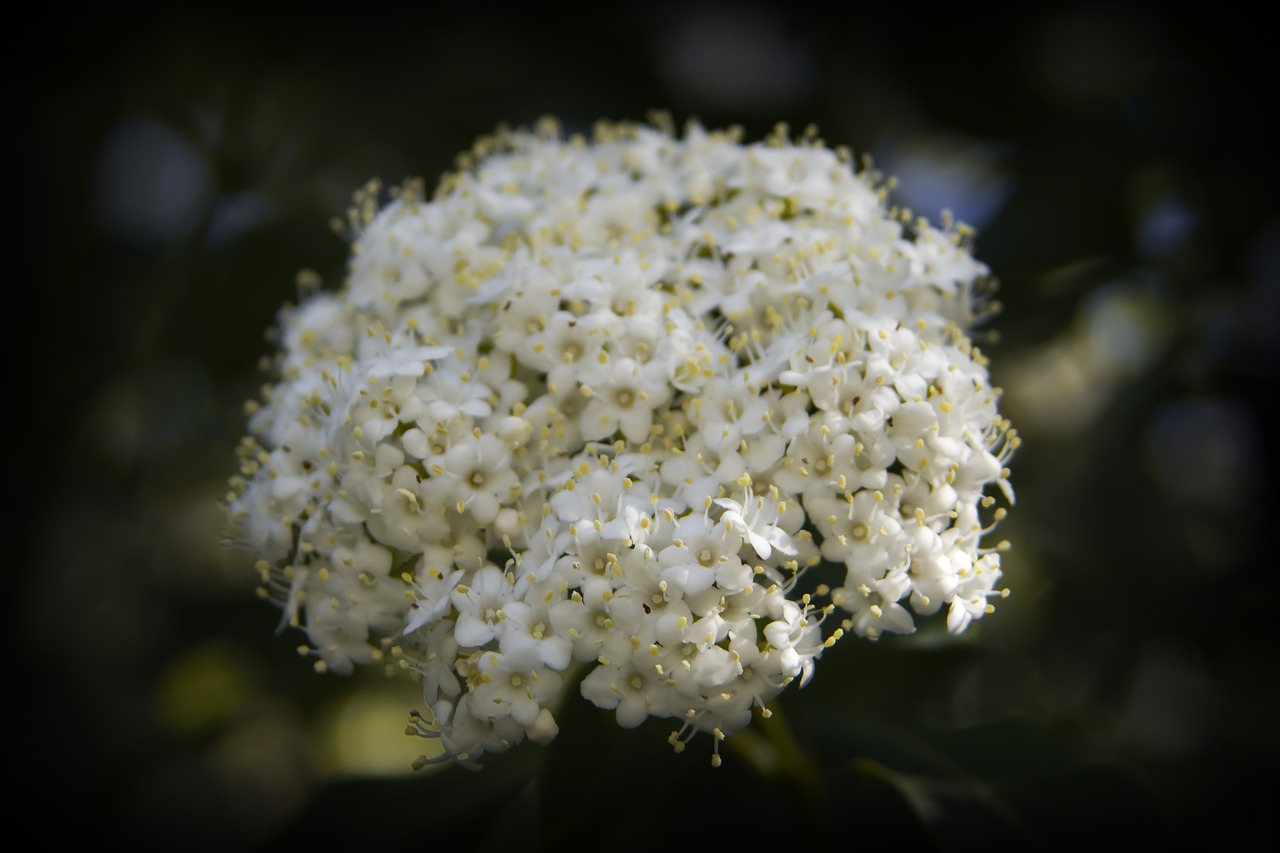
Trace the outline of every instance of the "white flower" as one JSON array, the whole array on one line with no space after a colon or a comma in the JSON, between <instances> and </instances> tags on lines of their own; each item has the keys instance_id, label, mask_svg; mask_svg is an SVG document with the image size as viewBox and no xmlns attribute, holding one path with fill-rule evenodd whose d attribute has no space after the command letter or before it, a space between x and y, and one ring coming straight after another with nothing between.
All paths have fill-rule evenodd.
<instances>
[{"instance_id":1,"label":"white flower","mask_svg":"<svg viewBox=\"0 0 1280 853\"><path fill-rule=\"evenodd\" d=\"M544 667L554 670L564 670L570 663L572 646L570 638L553 630L550 616L545 602L530 604L523 601L513 601L503 606L503 611L507 624L499 643L499 649L511 659L525 662L530 667Z\"/></svg>"},{"instance_id":2,"label":"white flower","mask_svg":"<svg viewBox=\"0 0 1280 853\"><path fill-rule=\"evenodd\" d=\"M457 612L455 638L460 645L467 648L479 648L501 637L505 629L505 615L503 608L509 601L510 577L494 566L485 566L474 573L467 584L457 584L451 594L451 600Z\"/></svg>"},{"instance_id":3,"label":"white flower","mask_svg":"<svg viewBox=\"0 0 1280 853\"><path fill-rule=\"evenodd\" d=\"M463 578L465 572L457 570L445 574L438 569L429 568L413 586L414 594L411 605L413 612L401 633L408 634L434 622L447 612L451 604L450 594Z\"/></svg>"},{"instance_id":4,"label":"white flower","mask_svg":"<svg viewBox=\"0 0 1280 853\"><path fill-rule=\"evenodd\" d=\"M440 464L432 466L431 473L446 496L446 506L452 506L459 512L468 511L481 526L492 523L503 504L517 496L520 490L518 476L508 463L510 451L506 444L494 435L482 434L478 436L465 436L452 445L446 452Z\"/></svg>"},{"instance_id":5,"label":"white flower","mask_svg":"<svg viewBox=\"0 0 1280 853\"><path fill-rule=\"evenodd\" d=\"M875 175L852 170L847 156L778 131L763 143L743 144L735 132L602 124L594 140L566 139L552 123L483 140L465 171L447 176L429 199L411 182L384 201L375 183L359 191L347 220L354 240L348 277L338 292L315 292L282 313L272 380L254 405L228 507L236 538L256 552L265 593L306 637L317 668L343 674L373 663L420 676L427 713L412 717L411 732L438 738L447 756L470 768L485 754L553 738L566 672L581 667L581 696L631 728L654 716L672 719L677 749L698 732L731 735L791 683L814 677L821 654L842 636L911 632L917 620L945 610L948 629L958 633L994 609L1003 546L982 545L1014 500L1007 467L1019 437L1002 417L983 356L965 336L982 309L979 282L986 274L961 226L908 222L891 211Z\"/></svg>"},{"instance_id":6,"label":"white flower","mask_svg":"<svg viewBox=\"0 0 1280 853\"><path fill-rule=\"evenodd\" d=\"M721 521L750 544L760 559L769 560L774 550L789 555L797 552L787 532L776 524L779 514L778 500L770 496L754 494L749 479L744 486L744 496L741 502L728 498L718 498L714 502L725 510L721 517Z\"/></svg>"},{"instance_id":7,"label":"white flower","mask_svg":"<svg viewBox=\"0 0 1280 853\"><path fill-rule=\"evenodd\" d=\"M541 665L536 656L487 652L480 655L476 669L476 686L472 694L475 711L486 719L493 721L507 716L526 729L533 725L546 703L555 699L560 692L561 680L559 675Z\"/></svg>"},{"instance_id":8,"label":"white flower","mask_svg":"<svg viewBox=\"0 0 1280 853\"><path fill-rule=\"evenodd\" d=\"M683 595L703 592L714 584L724 592L740 591L751 578L751 569L738 557L744 541L731 524L713 524L706 515L691 514L679 519L671 537L672 544L660 551L657 556L662 569L660 577Z\"/></svg>"},{"instance_id":9,"label":"white flower","mask_svg":"<svg viewBox=\"0 0 1280 853\"><path fill-rule=\"evenodd\" d=\"M621 358L610 362L610 368L595 385L582 385L583 393L589 399L580 416L580 430L585 439L604 439L620 431L629 442L638 446L647 439L653 422L654 411L665 405L670 396L670 376L661 361L642 364L631 358Z\"/></svg>"},{"instance_id":10,"label":"white flower","mask_svg":"<svg viewBox=\"0 0 1280 853\"><path fill-rule=\"evenodd\" d=\"M633 728L639 725L649 716L669 716L671 709L670 689L664 688L661 676L654 674L647 675L626 664L621 666L602 665L594 669L582 682L581 689L583 696L600 708L615 710L618 724L625 728Z\"/></svg>"}]
</instances>

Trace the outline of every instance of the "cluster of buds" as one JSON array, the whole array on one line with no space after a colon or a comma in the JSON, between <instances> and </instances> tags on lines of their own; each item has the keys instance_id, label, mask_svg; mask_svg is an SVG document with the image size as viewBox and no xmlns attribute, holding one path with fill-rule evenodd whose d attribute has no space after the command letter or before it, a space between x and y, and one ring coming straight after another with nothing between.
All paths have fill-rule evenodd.
<instances>
[{"instance_id":1,"label":"cluster of buds","mask_svg":"<svg viewBox=\"0 0 1280 853\"><path fill-rule=\"evenodd\" d=\"M679 132L661 117L652 124L597 125L592 136L566 135L551 121L481 139L429 199L413 182L386 194L374 183L359 192L343 226L352 242L349 272L339 291L315 289L281 313L272 382L253 406L228 507L237 540L256 551L265 594L283 609L283 623L304 630L318 669L341 673L372 663L419 677L429 713L413 712L411 731L440 740L442 757L466 764L525 740L548 741L566 682L629 728L650 717L671 718L676 749L702 731L719 740L744 726L792 681L807 682L823 652L843 636L912 632L917 618L944 611L948 630L959 634L1001 595L1000 544L983 544L1012 501L1006 462L1018 444L970 331L990 310L987 269L971 255L968 229L947 221L940 228L888 205L889 183L809 133L793 140L783 126L759 144L691 123Z\"/></svg>"}]
</instances>

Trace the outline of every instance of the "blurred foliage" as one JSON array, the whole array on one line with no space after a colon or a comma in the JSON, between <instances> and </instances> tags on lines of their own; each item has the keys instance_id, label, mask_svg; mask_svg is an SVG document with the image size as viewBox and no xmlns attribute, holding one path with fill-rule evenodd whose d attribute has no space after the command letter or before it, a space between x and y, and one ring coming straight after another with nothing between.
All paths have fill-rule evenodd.
<instances>
[{"instance_id":1,"label":"blurred foliage","mask_svg":"<svg viewBox=\"0 0 1280 853\"><path fill-rule=\"evenodd\" d=\"M1275 406L1280 310L1280 209L1269 103L1271 32L1259 5L1229 3L1179 14L1144 6L1060 6L1022 13L780 5L695 3L516 15L464 7L399 16L386 9L237 18L200 7L169 17L104 8L58 24L57 58L36 69L8 58L3 148L13 190L8 244L17 256L19 414L19 546L5 559L16 593L18 814L37 817L45 843L111 838L139 845L271 847L344 841L452 842L469 849L652 849L689 830L689 840L962 850L1097 843L1251 849L1266 837L1273 786L1280 701L1266 531L1275 520ZM658 722L628 732L572 694L563 705L559 739L487 760L485 771L406 772L420 746L399 734L413 685L371 677L319 677L293 651L299 635L273 636L278 614L255 598L248 556L222 547L219 508L270 321L304 266L340 282L346 247L326 227L366 178L437 177L479 132L552 114L583 131L597 118L641 118L653 107L762 135L778 120L819 129L900 177L899 200L935 219L945 203L979 228L978 255L1000 275L1003 309L987 352L1025 445L1012 465L1020 503L1007 521L1009 601L957 644L929 632L874 644L846 641L826 656L812 685L785 693L777 715L726 743L724 766L713 770L705 737L674 755Z\"/></svg>"}]
</instances>

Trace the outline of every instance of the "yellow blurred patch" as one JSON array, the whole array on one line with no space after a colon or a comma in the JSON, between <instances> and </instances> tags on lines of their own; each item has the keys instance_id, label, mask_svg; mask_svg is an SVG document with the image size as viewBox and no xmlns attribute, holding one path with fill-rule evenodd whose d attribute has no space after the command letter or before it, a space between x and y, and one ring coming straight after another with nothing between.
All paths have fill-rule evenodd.
<instances>
[{"instance_id":1,"label":"yellow blurred patch","mask_svg":"<svg viewBox=\"0 0 1280 853\"><path fill-rule=\"evenodd\" d=\"M178 659L164 675L158 689L158 697L162 718L169 727L184 734L203 732L220 723L243 707L252 695L247 658L225 644L214 642L196 648Z\"/></svg>"},{"instance_id":2,"label":"yellow blurred patch","mask_svg":"<svg viewBox=\"0 0 1280 853\"><path fill-rule=\"evenodd\" d=\"M443 753L437 740L403 734L412 708L423 709L421 686L408 679L388 679L363 686L332 702L320 716L315 729L322 772L330 776L383 776L413 773L412 764L421 754L434 758Z\"/></svg>"}]
</instances>

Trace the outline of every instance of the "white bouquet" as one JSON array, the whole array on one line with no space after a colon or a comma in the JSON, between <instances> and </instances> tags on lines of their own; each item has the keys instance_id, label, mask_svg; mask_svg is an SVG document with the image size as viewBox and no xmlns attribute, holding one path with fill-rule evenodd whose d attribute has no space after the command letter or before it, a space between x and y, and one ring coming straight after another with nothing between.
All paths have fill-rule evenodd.
<instances>
[{"instance_id":1,"label":"white bouquet","mask_svg":"<svg viewBox=\"0 0 1280 853\"><path fill-rule=\"evenodd\" d=\"M427 712L412 712L410 731L440 739L443 757L473 766L482 754L556 736L555 709L571 672L583 697L632 728L649 717L672 718L677 750L699 731L713 734L714 750L793 681L807 682L824 650L849 633L868 638L914 631L916 617L944 611L948 629L961 633L1002 595L999 545L982 544L1005 513L990 485L1012 504L1006 462L1018 443L969 331L987 312L988 269L971 255L968 229L946 221L941 229L888 206L888 184L810 134L792 140L782 125L764 142L743 145L740 132L652 125L598 125L591 139L564 135L552 121L482 139L428 200L412 182L384 196L375 183L358 193L347 218L352 240L349 274L338 292L314 289L282 312L271 383L252 411L228 507L237 540L257 552L264 592L305 635L317 669L340 673L373 663L420 678Z\"/></svg>"}]
</instances>

